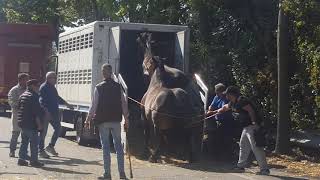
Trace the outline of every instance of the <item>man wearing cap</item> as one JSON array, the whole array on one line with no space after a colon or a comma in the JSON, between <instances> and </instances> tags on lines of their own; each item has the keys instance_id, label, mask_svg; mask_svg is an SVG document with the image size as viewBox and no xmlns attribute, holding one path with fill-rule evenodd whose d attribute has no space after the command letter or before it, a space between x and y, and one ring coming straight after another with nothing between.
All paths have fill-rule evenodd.
<instances>
[{"instance_id":1,"label":"man wearing cap","mask_svg":"<svg viewBox=\"0 0 320 180\"><path fill-rule=\"evenodd\" d=\"M242 96L239 89L234 86L229 86L225 92L226 96L229 101L229 103L225 105L221 108L212 112L212 114L220 114L228 111L232 111L233 117L234 115L235 120L239 121L242 127L242 132L239 145L240 147L239 158L236 169L239 172L244 172L247 162L249 156L251 151L253 152L260 168L260 171L255 174L260 175L269 175L270 171L266 160L266 156L263 147L257 146L255 137L254 133L259 129L262 123L262 119L259 118L257 114L256 108L247 97Z\"/></svg>"},{"instance_id":2,"label":"man wearing cap","mask_svg":"<svg viewBox=\"0 0 320 180\"><path fill-rule=\"evenodd\" d=\"M69 109L73 109L74 108L63 99L59 96L55 86L57 77L55 72L48 72L46 75L46 79L45 83L42 84L40 88L40 97L39 101L41 106L45 112L45 114L43 120L44 126L43 130L40 135L39 152L40 157L44 158L48 158L50 157L46 152L46 151L50 153L55 156L59 155L58 154L55 149L54 147L56 143L60 133L61 127L61 123L59 117L59 104L65 104ZM49 123L51 124L54 130L54 132L52 136L51 141L47 147L45 149L45 138L47 134L48 125Z\"/></svg>"},{"instance_id":3,"label":"man wearing cap","mask_svg":"<svg viewBox=\"0 0 320 180\"><path fill-rule=\"evenodd\" d=\"M18 165L21 166L28 166L27 157L27 152L29 141L30 143L30 150L31 152L30 165L34 167L42 167L44 164L38 161L38 147L39 137L38 133L42 130L42 124L40 121L41 112L41 108L39 102L39 97L38 93L39 89L39 81L34 79L27 82L27 90L20 96L19 100L18 123L21 129L21 139L22 139L20 148L19 152L19 156Z\"/></svg>"},{"instance_id":4,"label":"man wearing cap","mask_svg":"<svg viewBox=\"0 0 320 180\"><path fill-rule=\"evenodd\" d=\"M11 89L8 94L8 98L9 104L11 107L12 113L11 117L12 123L12 136L10 142L10 151L9 156L11 157L15 157L15 151L17 147L17 142L20 135L20 132L21 130L18 125L17 114L18 116L18 110L19 98L22 93L26 90L26 84L29 79L29 75L25 73L19 73L18 76L18 84Z\"/></svg>"}]
</instances>

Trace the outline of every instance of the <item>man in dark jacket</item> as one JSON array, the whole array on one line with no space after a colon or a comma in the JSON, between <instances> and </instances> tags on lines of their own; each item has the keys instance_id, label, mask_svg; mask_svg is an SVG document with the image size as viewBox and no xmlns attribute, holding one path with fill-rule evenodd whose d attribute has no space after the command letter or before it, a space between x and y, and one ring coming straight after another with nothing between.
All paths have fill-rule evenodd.
<instances>
[{"instance_id":1,"label":"man in dark jacket","mask_svg":"<svg viewBox=\"0 0 320 180\"><path fill-rule=\"evenodd\" d=\"M42 125L40 121L41 112L41 108L39 102L39 98L38 94L39 88L39 82L34 79L27 82L27 90L20 96L19 100L18 123L21 129L21 144L19 152L19 156L18 165L23 166L27 166L28 162L26 161L27 157L27 149L30 140L31 157L30 161L30 165L34 167L42 167L44 164L38 161L38 146L39 138L38 131L42 130Z\"/></svg>"},{"instance_id":2,"label":"man in dark jacket","mask_svg":"<svg viewBox=\"0 0 320 180\"><path fill-rule=\"evenodd\" d=\"M45 158L49 158L49 156L46 152L46 151L56 156L59 154L56 152L54 147L56 143L60 133L61 128L61 124L59 116L59 104L65 104L68 108L73 109L71 105L69 104L59 96L57 91L55 87L56 81L56 76L55 72L48 72L46 75L46 79L45 83L42 84L40 88L40 97L39 101L41 106L45 112L45 114L43 120L44 126L43 130L40 135L39 152L40 157ZM47 132L49 122L51 124L54 130L54 132L52 136L51 141L44 151L45 143L45 139Z\"/></svg>"},{"instance_id":3,"label":"man in dark jacket","mask_svg":"<svg viewBox=\"0 0 320 180\"><path fill-rule=\"evenodd\" d=\"M93 121L98 126L99 130L102 147L103 151L104 167L105 172L103 176L98 179L111 179L110 168L110 154L109 135L111 131L113 140L116 152L117 153L118 169L120 175L120 179L126 179L124 168L124 156L123 149L121 141L121 125L122 115L124 115L125 121L125 127L127 126L128 118L128 110L127 103L125 99L119 83L115 82L112 78L112 67L108 64L104 64L102 67L102 72L104 79L104 81L97 85L94 91L94 95L92 100L92 104L90 109L89 114L85 122L86 127L90 126L90 122Z\"/></svg>"}]
</instances>

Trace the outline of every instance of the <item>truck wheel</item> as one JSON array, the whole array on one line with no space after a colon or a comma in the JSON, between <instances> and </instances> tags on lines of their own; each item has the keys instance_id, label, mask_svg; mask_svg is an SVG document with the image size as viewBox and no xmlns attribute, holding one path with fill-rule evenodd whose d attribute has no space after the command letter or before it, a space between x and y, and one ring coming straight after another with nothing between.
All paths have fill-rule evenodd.
<instances>
[{"instance_id":1,"label":"truck wheel","mask_svg":"<svg viewBox=\"0 0 320 180\"><path fill-rule=\"evenodd\" d=\"M82 116L81 116L77 119L76 128L76 140L79 145L87 145L88 143L88 141L84 135L83 130L84 132L83 123Z\"/></svg>"},{"instance_id":2,"label":"truck wheel","mask_svg":"<svg viewBox=\"0 0 320 180\"><path fill-rule=\"evenodd\" d=\"M61 131L60 132L59 137L63 137L63 139L66 135L67 129L66 127L61 127Z\"/></svg>"}]
</instances>

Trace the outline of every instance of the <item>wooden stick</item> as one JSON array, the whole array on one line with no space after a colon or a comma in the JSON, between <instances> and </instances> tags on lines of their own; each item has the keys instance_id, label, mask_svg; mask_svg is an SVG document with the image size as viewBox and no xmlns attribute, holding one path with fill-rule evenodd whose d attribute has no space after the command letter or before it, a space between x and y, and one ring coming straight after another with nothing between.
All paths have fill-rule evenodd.
<instances>
[{"instance_id":1,"label":"wooden stick","mask_svg":"<svg viewBox=\"0 0 320 180\"><path fill-rule=\"evenodd\" d=\"M131 159L131 155L130 151L128 138L127 135L128 131L126 129L126 142L127 140L126 144L127 152L129 160L129 164L130 174L130 178L133 178L132 164Z\"/></svg>"}]
</instances>

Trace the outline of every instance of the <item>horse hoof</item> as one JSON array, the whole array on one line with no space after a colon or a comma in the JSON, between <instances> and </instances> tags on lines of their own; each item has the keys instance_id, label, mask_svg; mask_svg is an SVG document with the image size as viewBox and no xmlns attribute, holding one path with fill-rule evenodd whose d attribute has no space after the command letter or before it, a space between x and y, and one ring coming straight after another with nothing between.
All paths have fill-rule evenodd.
<instances>
[{"instance_id":1,"label":"horse hoof","mask_svg":"<svg viewBox=\"0 0 320 180\"><path fill-rule=\"evenodd\" d=\"M152 156L151 156L148 161L151 163L157 163L157 158L156 158Z\"/></svg>"}]
</instances>

